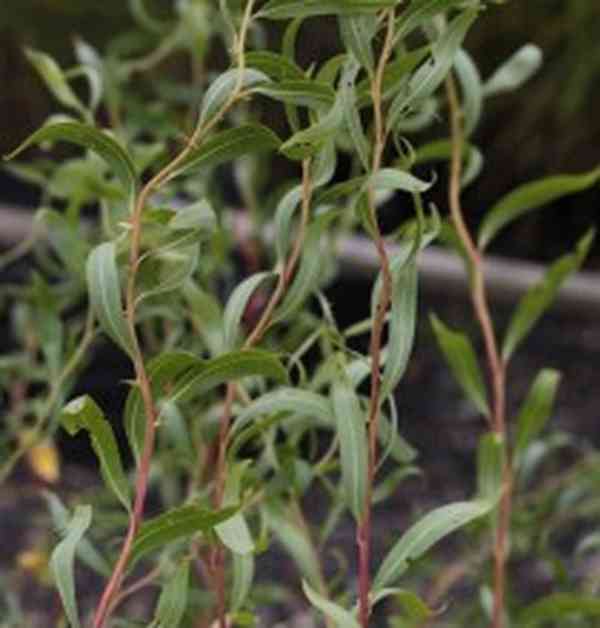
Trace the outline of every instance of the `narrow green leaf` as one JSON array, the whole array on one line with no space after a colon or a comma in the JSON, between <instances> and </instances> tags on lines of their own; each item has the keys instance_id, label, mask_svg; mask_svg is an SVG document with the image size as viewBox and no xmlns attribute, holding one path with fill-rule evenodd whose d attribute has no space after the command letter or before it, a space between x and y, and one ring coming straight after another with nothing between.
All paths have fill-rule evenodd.
<instances>
[{"instance_id":1,"label":"narrow green leaf","mask_svg":"<svg viewBox=\"0 0 600 628\"><path fill-rule=\"evenodd\" d=\"M552 369L543 369L537 375L524 402L521 406L517 420L517 431L514 452L515 463L518 465L520 459L529 445L541 432L551 414L560 381L560 373Z\"/></svg>"},{"instance_id":2,"label":"narrow green leaf","mask_svg":"<svg viewBox=\"0 0 600 628\"><path fill-rule=\"evenodd\" d=\"M278 101L299 106L303 106L315 109L319 109L324 106L331 107L335 100L335 91L326 83L304 78L300 79L285 79L279 82L257 87L255 92L266 96Z\"/></svg>"},{"instance_id":3,"label":"narrow green leaf","mask_svg":"<svg viewBox=\"0 0 600 628\"><path fill-rule=\"evenodd\" d=\"M243 555L234 553L232 561L232 575L233 579L231 591L230 609L232 613L238 612L243 606L251 590L253 580L255 571L255 560L253 554L247 554Z\"/></svg>"},{"instance_id":4,"label":"narrow green leaf","mask_svg":"<svg viewBox=\"0 0 600 628\"><path fill-rule=\"evenodd\" d=\"M50 563L50 568L55 580L68 620L73 628L81 628L77 606L77 599L75 591L74 570L74 560L76 550L85 532L91 524L92 516L92 508L88 506L77 506L73 517L67 526L66 535L53 551Z\"/></svg>"},{"instance_id":5,"label":"narrow green leaf","mask_svg":"<svg viewBox=\"0 0 600 628\"><path fill-rule=\"evenodd\" d=\"M238 512L226 521L217 525L215 530L223 544L231 550L234 554L245 555L252 553L254 549L254 543L246 521L242 514ZM248 459L234 464L230 466L226 480L223 502L223 506L232 506L240 502L241 486L241 482L250 462Z\"/></svg>"},{"instance_id":6,"label":"narrow green leaf","mask_svg":"<svg viewBox=\"0 0 600 628\"><path fill-rule=\"evenodd\" d=\"M464 123L464 130L466 137L469 137L475 129L480 119L483 105L483 93L480 74L470 55L463 49L459 49L456 55L454 66L462 91L462 108Z\"/></svg>"},{"instance_id":7,"label":"narrow green leaf","mask_svg":"<svg viewBox=\"0 0 600 628\"><path fill-rule=\"evenodd\" d=\"M245 54L245 62L248 67L253 67L259 70L275 81L281 81L285 79L305 79L304 73L300 67L291 59L283 55L271 51L262 50L258 51L250 51Z\"/></svg>"},{"instance_id":8,"label":"narrow green leaf","mask_svg":"<svg viewBox=\"0 0 600 628\"><path fill-rule=\"evenodd\" d=\"M240 69L234 68L227 71L220 75L210 86L206 92L202 101L199 124L201 125L205 123L217 113L220 108L227 100L238 86L246 90L262 83L269 82L269 77L263 73L255 69L249 68L244 69L241 81L240 78Z\"/></svg>"},{"instance_id":9,"label":"narrow green leaf","mask_svg":"<svg viewBox=\"0 0 600 628\"><path fill-rule=\"evenodd\" d=\"M378 25L378 21L375 15L352 15L350 16L339 16L338 22L341 38L346 50L350 51L359 63L368 70L369 73L373 73L375 65L372 47L372 41L376 33Z\"/></svg>"},{"instance_id":10,"label":"narrow green leaf","mask_svg":"<svg viewBox=\"0 0 600 628\"><path fill-rule=\"evenodd\" d=\"M518 50L505 62L499 67L485 83L483 87L484 94L486 97L517 89L536 73L541 66L543 58L542 52L540 48L532 44L527 44Z\"/></svg>"},{"instance_id":11,"label":"narrow green leaf","mask_svg":"<svg viewBox=\"0 0 600 628\"><path fill-rule=\"evenodd\" d=\"M394 190L416 193L421 193L427 191L434 183L423 181L405 171L394 168L382 168L368 178L367 185L372 187L375 191Z\"/></svg>"},{"instance_id":12,"label":"narrow green leaf","mask_svg":"<svg viewBox=\"0 0 600 628\"><path fill-rule=\"evenodd\" d=\"M393 100L388 113L387 122L388 129L394 129L403 116L418 104L432 95L445 79L453 64L457 53L464 39L469 28L477 16L479 9L470 9L461 13L451 21L439 37L431 46L431 58L422 65L414 72L409 81L406 89L401 91Z\"/></svg>"},{"instance_id":13,"label":"narrow green leaf","mask_svg":"<svg viewBox=\"0 0 600 628\"><path fill-rule=\"evenodd\" d=\"M395 41L403 39L414 30L427 24L430 19L441 13L465 4L463 0L412 0L409 5L400 14L396 20L395 29Z\"/></svg>"},{"instance_id":14,"label":"narrow green leaf","mask_svg":"<svg viewBox=\"0 0 600 628\"><path fill-rule=\"evenodd\" d=\"M197 368L202 362L199 358L187 352L181 351L165 352L149 361L146 366L146 371L151 384L155 403L167 396L172 385L186 373L193 368ZM135 386L130 391L125 404L124 422L128 441L136 459L139 463L143 449L146 424L146 419L143 401L139 388Z\"/></svg>"},{"instance_id":15,"label":"narrow green leaf","mask_svg":"<svg viewBox=\"0 0 600 628\"><path fill-rule=\"evenodd\" d=\"M417 560L430 548L444 537L489 512L495 503L488 500L474 500L463 502L457 502L435 509L426 515L407 530L389 552L380 567L373 583L373 593L375 594L395 581L408 569L410 561Z\"/></svg>"},{"instance_id":16,"label":"narrow green leaf","mask_svg":"<svg viewBox=\"0 0 600 628\"><path fill-rule=\"evenodd\" d=\"M505 334L502 347L502 356L506 363L519 345L531 330L539 319L550 306L554 300L560 288L571 275L579 270L588 253L594 238L594 231L590 230L579 240L574 253L565 255L550 266L541 282L534 286L521 298L512 315Z\"/></svg>"},{"instance_id":17,"label":"narrow green leaf","mask_svg":"<svg viewBox=\"0 0 600 628\"><path fill-rule=\"evenodd\" d=\"M277 205L275 212L275 245L277 253L277 258L280 262L284 262L288 253L289 246L293 236L291 226L293 215L299 206L302 199L303 189L301 183L291 188L280 200Z\"/></svg>"},{"instance_id":18,"label":"narrow green leaf","mask_svg":"<svg viewBox=\"0 0 600 628\"><path fill-rule=\"evenodd\" d=\"M77 545L76 552L77 557L85 564L93 570L104 577L108 579L113 571L107 560L103 557L89 540L82 538ZM43 490L42 495L47 503L54 529L63 537L68 534L68 526L70 518L69 511L55 494L49 491Z\"/></svg>"},{"instance_id":19,"label":"narrow green leaf","mask_svg":"<svg viewBox=\"0 0 600 628\"><path fill-rule=\"evenodd\" d=\"M308 229L303 248L302 258L294 279L281 304L276 310L273 317L274 323L283 320L295 313L309 296L318 286L323 270L321 251L321 240L327 227L338 215L338 211L332 210L318 215Z\"/></svg>"},{"instance_id":20,"label":"narrow green leaf","mask_svg":"<svg viewBox=\"0 0 600 628\"><path fill-rule=\"evenodd\" d=\"M368 451L367 446L368 440L365 422L365 414L360 405L359 399L342 365L340 366L337 377L332 384L331 393L332 404L336 420L337 432L340 444L340 454L343 490L347 504L357 522L361 521L366 506L368 467Z\"/></svg>"},{"instance_id":21,"label":"narrow green leaf","mask_svg":"<svg viewBox=\"0 0 600 628\"><path fill-rule=\"evenodd\" d=\"M371 146L365 135L358 108L356 104L357 97L355 85L355 80L361 65L351 57L344 65L342 75L340 88L343 98L343 109L345 122L351 138L362 164L363 168L368 171L370 168L370 162Z\"/></svg>"},{"instance_id":22,"label":"narrow green leaf","mask_svg":"<svg viewBox=\"0 0 600 628\"><path fill-rule=\"evenodd\" d=\"M293 559L298 567L303 578L307 580L314 589L324 590L324 585L320 570L319 560L316 554L315 549L306 534L306 530L299 527L290 516L285 514L274 506L265 511L268 524L273 533Z\"/></svg>"},{"instance_id":23,"label":"narrow green leaf","mask_svg":"<svg viewBox=\"0 0 600 628\"><path fill-rule=\"evenodd\" d=\"M59 122L46 124L32 134L18 147L3 159L11 159L30 146L44 142L63 141L69 142L91 150L96 153L106 161L127 191L131 206L134 201L137 182L137 176L135 167L131 158L124 148L107 133L88 125L75 122Z\"/></svg>"},{"instance_id":24,"label":"narrow green leaf","mask_svg":"<svg viewBox=\"0 0 600 628\"><path fill-rule=\"evenodd\" d=\"M344 120L344 107L343 98L338 94L332 107L316 122L306 128L296 132L280 146L279 150L290 159L300 160L310 156L317 152L322 145L330 139L334 137L341 127Z\"/></svg>"},{"instance_id":25,"label":"narrow green leaf","mask_svg":"<svg viewBox=\"0 0 600 628\"><path fill-rule=\"evenodd\" d=\"M223 316L224 338L224 346L225 350L231 350L235 349L240 334L241 320L250 299L258 287L268 279L273 279L276 275L272 272L260 272L249 277L237 286L230 296L226 305Z\"/></svg>"},{"instance_id":26,"label":"narrow green leaf","mask_svg":"<svg viewBox=\"0 0 600 628\"><path fill-rule=\"evenodd\" d=\"M381 9L395 6L400 0L304 0L300 2L296 0L269 0L258 13L257 16L274 20L325 15L352 15L377 12Z\"/></svg>"},{"instance_id":27,"label":"narrow green leaf","mask_svg":"<svg viewBox=\"0 0 600 628\"><path fill-rule=\"evenodd\" d=\"M218 386L227 382L251 376L260 376L272 379L282 384L288 383L288 374L276 354L265 350L257 349L242 350L230 352L213 359L206 361L191 369L176 382L170 397L172 401L184 401L197 397Z\"/></svg>"},{"instance_id":28,"label":"narrow green leaf","mask_svg":"<svg viewBox=\"0 0 600 628\"><path fill-rule=\"evenodd\" d=\"M555 593L541 599L528 606L519 616L518 625L528 628L549 622L559 623L565 619L587 617L585 618L600 617L600 601L597 597L574 593Z\"/></svg>"},{"instance_id":29,"label":"narrow green leaf","mask_svg":"<svg viewBox=\"0 0 600 628\"><path fill-rule=\"evenodd\" d=\"M505 462L504 443L501 435L494 432L490 432L480 438L477 455L477 470L478 496L482 499L493 501L497 499L500 493L502 486L504 466Z\"/></svg>"},{"instance_id":30,"label":"narrow green leaf","mask_svg":"<svg viewBox=\"0 0 600 628\"><path fill-rule=\"evenodd\" d=\"M379 602L388 597L394 597L402 609L404 615L412 622L421 623L434 613L419 596L412 592L405 589L392 587L380 590L372 599L371 603L373 607Z\"/></svg>"},{"instance_id":31,"label":"narrow green leaf","mask_svg":"<svg viewBox=\"0 0 600 628\"><path fill-rule=\"evenodd\" d=\"M405 372L413 348L416 325L418 275L416 259L414 257L407 264L397 268L392 267L393 290L389 330L388 353L383 374L381 386L381 395L383 399L391 394Z\"/></svg>"},{"instance_id":32,"label":"narrow green leaf","mask_svg":"<svg viewBox=\"0 0 600 628\"><path fill-rule=\"evenodd\" d=\"M232 435L238 434L250 423L258 417L283 413L316 418L321 426L327 426L332 430L334 426L334 416L330 401L325 397L316 393L296 388L282 386L257 398L241 411L232 427Z\"/></svg>"},{"instance_id":33,"label":"narrow green leaf","mask_svg":"<svg viewBox=\"0 0 600 628\"><path fill-rule=\"evenodd\" d=\"M431 313L430 321L440 347L455 377L468 397L479 411L486 416L490 415L485 385L474 349L468 337L461 333L453 330L443 324L435 315Z\"/></svg>"},{"instance_id":34,"label":"narrow green leaf","mask_svg":"<svg viewBox=\"0 0 600 628\"><path fill-rule=\"evenodd\" d=\"M114 341L129 354L133 353L133 342L124 316L121 298L121 291L116 260L116 245L112 242L106 242L93 249L88 258L86 266L86 272L90 302L103 329L109 336Z\"/></svg>"},{"instance_id":35,"label":"narrow green leaf","mask_svg":"<svg viewBox=\"0 0 600 628\"><path fill-rule=\"evenodd\" d=\"M36 219L42 221L47 225L48 231L48 238L54 250L64 264L74 276L85 278L85 270L81 264L81 260L87 258L90 248L89 244L81 235L78 229L62 214L55 210L49 209L41 209L36 216Z\"/></svg>"},{"instance_id":36,"label":"narrow green leaf","mask_svg":"<svg viewBox=\"0 0 600 628\"><path fill-rule=\"evenodd\" d=\"M55 97L61 104L74 110L85 117L88 115L88 112L69 85L65 76L62 70L52 57L42 52L33 49L25 48L25 54L28 60L37 71Z\"/></svg>"},{"instance_id":37,"label":"narrow green leaf","mask_svg":"<svg viewBox=\"0 0 600 628\"><path fill-rule=\"evenodd\" d=\"M198 505L187 505L173 509L143 523L140 528L135 538L129 560L130 567L144 556L172 542L190 537L200 532L205 533L211 530L218 524L233 516L237 511L237 507L229 507L216 512L208 510Z\"/></svg>"},{"instance_id":38,"label":"narrow green leaf","mask_svg":"<svg viewBox=\"0 0 600 628\"><path fill-rule=\"evenodd\" d=\"M406 78L425 58L430 50L430 46L426 45L406 52L387 64L383 74L382 85L382 97L385 102L397 95L398 91L404 84ZM361 108L372 105L371 82L369 77L366 77L357 83L357 107Z\"/></svg>"},{"instance_id":39,"label":"narrow green leaf","mask_svg":"<svg viewBox=\"0 0 600 628\"><path fill-rule=\"evenodd\" d=\"M312 605L320 611L327 617L333 620L338 628L360 628L359 623L352 613L335 603L325 598L314 590L310 586L304 579L302 583L304 593Z\"/></svg>"},{"instance_id":40,"label":"narrow green leaf","mask_svg":"<svg viewBox=\"0 0 600 628\"><path fill-rule=\"evenodd\" d=\"M131 506L130 485L123 468L117 444L112 428L106 420L102 411L90 396L84 395L70 401L62 410L60 418L62 425L70 435L74 435L81 429L87 430L90 434L93 448L99 460L104 481L128 511Z\"/></svg>"},{"instance_id":41,"label":"narrow green leaf","mask_svg":"<svg viewBox=\"0 0 600 628\"><path fill-rule=\"evenodd\" d=\"M214 210L211 204L205 198L199 201L178 209L173 217L168 224L169 229L176 231L185 230L193 230L203 235L210 236L216 232L217 228L217 218Z\"/></svg>"},{"instance_id":42,"label":"narrow green leaf","mask_svg":"<svg viewBox=\"0 0 600 628\"><path fill-rule=\"evenodd\" d=\"M152 624L152 628L177 628L180 624L185 614L188 601L189 577L189 562L186 560L179 565L172 577L168 579L161 592L156 609L155 618Z\"/></svg>"},{"instance_id":43,"label":"narrow green leaf","mask_svg":"<svg viewBox=\"0 0 600 628\"><path fill-rule=\"evenodd\" d=\"M186 174L198 170L205 170L233 160L243 155L266 152L278 149L281 143L278 137L271 130L264 126L256 124L249 124L222 131L214 135L197 147L193 149L170 176L171 179L182 174Z\"/></svg>"},{"instance_id":44,"label":"narrow green leaf","mask_svg":"<svg viewBox=\"0 0 600 628\"><path fill-rule=\"evenodd\" d=\"M582 191L596 184L600 179L600 167L587 173L576 175L561 175L545 178L522 185L505 196L487 212L480 226L478 234L478 245L483 250L503 228L515 220L530 212L565 196Z\"/></svg>"}]
</instances>

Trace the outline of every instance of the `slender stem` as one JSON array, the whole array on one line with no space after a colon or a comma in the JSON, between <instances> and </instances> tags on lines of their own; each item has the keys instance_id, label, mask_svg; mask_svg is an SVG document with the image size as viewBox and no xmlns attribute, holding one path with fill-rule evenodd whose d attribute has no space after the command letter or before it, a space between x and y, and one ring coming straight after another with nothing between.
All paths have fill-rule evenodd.
<instances>
[{"instance_id":1,"label":"slender stem","mask_svg":"<svg viewBox=\"0 0 600 628\"><path fill-rule=\"evenodd\" d=\"M450 114L452 145L451 166L449 188L449 202L452 221L466 252L471 265L471 297L473 306L484 340L493 398L492 415L489 419L493 430L502 440L507 448L506 419L506 366L500 355L487 300L483 271L483 261L482 254L475 244L464 221L460 197L460 187L462 168L462 155L464 140L462 125L462 115L456 87L453 79L450 75L446 81L446 90ZM496 530L494 544L494 595L491 628L504 628L506 565L512 503L512 466L508 450L502 473L502 492L498 509Z\"/></svg>"},{"instance_id":2,"label":"slender stem","mask_svg":"<svg viewBox=\"0 0 600 628\"><path fill-rule=\"evenodd\" d=\"M310 159L305 159L302 163L302 199L299 231L290 255L279 275L277 284L259 320L243 345L244 350L251 348L259 342L271 323L273 313L281 300L292 279L301 254L310 215L310 207L312 196L312 183L310 173ZM220 508L223 499L227 474L227 460L226 456L229 439L229 432L232 414L232 406L236 393L236 387L234 383L228 383L223 411L221 416L218 445L218 450L213 501L216 508ZM227 628L226 615L224 553L222 546L218 546L214 549L211 559L214 576L219 628Z\"/></svg>"},{"instance_id":3,"label":"slender stem","mask_svg":"<svg viewBox=\"0 0 600 628\"><path fill-rule=\"evenodd\" d=\"M370 342L371 372L371 384L368 417L368 432L369 446L367 492L363 518L357 527L356 536L359 567L359 620L362 628L368 628L370 612L370 598L371 522L371 507L373 487L377 463L377 439L378 425L381 402L381 377L380 373L382 340L387 311L391 302L392 294L392 277L384 239L379 228L376 212L375 193L371 186L368 193L370 227L380 262L382 277L382 289L375 311ZM374 142L371 169L371 174L375 174L380 168L387 136L382 112L382 87L384 70L392 52L394 29L394 10L386 11L387 25L385 38L376 71L371 83L374 121Z\"/></svg>"}]
</instances>

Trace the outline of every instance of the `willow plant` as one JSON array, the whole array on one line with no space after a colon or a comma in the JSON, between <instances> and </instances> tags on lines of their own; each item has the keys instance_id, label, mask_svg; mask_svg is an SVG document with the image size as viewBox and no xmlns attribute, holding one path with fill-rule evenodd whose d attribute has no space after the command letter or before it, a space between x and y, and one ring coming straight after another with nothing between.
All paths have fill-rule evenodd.
<instances>
[{"instance_id":1,"label":"willow plant","mask_svg":"<svg viewBox=\"0 0 600 628\"><path fill-rule=\"evenodd\" d=\"M548 416L559 376L551 370L540 373L520 414L514 447L509 450L504 398L506 365L514 350L549 303L561 282L582 263L592 238L587 235L574 254L553 265L543 286L522 300L499 351L492 328L481 265L484 246L510 221L550 200L594 184L600 171L535 182L510 194L486 215L476 247L463 222L459 191L479 174L483 154L470 140L486 98L521 85L539 67L540 51L527 45L483 83L463 41L490 3L479 0L281 0L209 3L179 2L170 22L158 21L139 0L130 2L138 30L116 38L102 55L83 41L76 41L77 66L65 71L44 52L25 52L68 115L53 116L8 157L12 159L31 146L66 142L85 149L81 156L9 166L13 172L41 184L45 193L36 219L45 225L48 239L30 241L38 269L29 285L16 289L15 330L26 342L19 358L2 365L13 383L47 382L41 396L14 406L6 441L16 438L1 471L5 478L21 457L50 442L60 426L69 432L88 431L109 498L68 510L53 493L46 496L61 538L49 563L70 625L110 626L244 626L260 622L260 586L255 584L255 560L275 539L299 568L304 596L329 627L373 628L376 608L388 599L400 605L389 625L415 626L438 617L418 594L400 585L407 573L441 538L479 519L495 531L492 628L506 628L505 586L513 479L522 456ZM398 432L395 391L409 363L415 337L419 253L440 235L458 245L469 263L476 314L483 330L493 392L491 409L474 352L466 338L433 318L439 341L467 394L491 425L480 449L474 498L437 507L401 531L378 565L373 558L372 505L413 471L416 453ZM354 228L366 232L377 250L381 267L373 286L369 319L343 330L321 289L336 277L336 240ZM77 375L103 339L115 345L132 364L133 375L122 417L108 417L90 394L71 398ZM321 551L348 512L355 528L357 566L341 578L330 578ZM299 54L321 15L333 18L339 49L302 67ZM437 179L421 165L450 159L450 225L423 199ZM74 573L76 559L105 579L95 606L81 609ZM228 165L261 251L240 227L240 215L230 211L220 180ZM389 235L382 232L378 214L384 203L414 207L414 216ZM161 588L152 614L140 620L128 615L128 600L154 586ZM184 85L157 72L162 61L188 58L192 84ZM317 535L305 510L306 498L319 489L327 515ZM451 137L418 145L419 132L436 125L449 111ZM134 462L131 470L123 463L111 421L122 421ZM228 50L230 67L218 74L209 62L211 51ZM100 209L92 229L81 214L90 203ZM295 174L289 181L272 180L272 164ZM88 82L88 101L71 83L82 77ZM280 46L265 45L279 25L283 26ZM354 339L368 334L368 352L357 352ZM155 492L160 513L149 514L148 492ZM342 178L339 159L350 162L349 175ZM35 420L24 435L23 420L30 412ZM231 254L236 250L244 263L241 273ZM400 244L390 256L386 241ZM275 130L265 122L282 116ZM117 551L106 539L121 538Z\"/></svg>"}]
</instances>

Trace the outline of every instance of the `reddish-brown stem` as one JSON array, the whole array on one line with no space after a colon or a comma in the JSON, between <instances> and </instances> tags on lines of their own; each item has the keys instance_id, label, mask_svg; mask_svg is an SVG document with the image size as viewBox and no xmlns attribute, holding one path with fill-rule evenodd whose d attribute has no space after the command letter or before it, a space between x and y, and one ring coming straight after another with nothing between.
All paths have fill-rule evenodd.
<instances>
[{"instance_id":1,"label":"reddish-brown stem","mask_svg":"<svg viewBox=\"0 0 600 628\"><path fill-rule=\"evenodd\" d=\"M370 227L380 262L382 278L382 287L374 317L370 341L371 373L371 384L368 417L368 464L367 493L363 516L356 530L356 539L358 551L359 591L359 621L362 628L368 628L370 612L370 571L371 549L371 506L373 486L377 461L377 440L378 424L381 402L381 377L380 373L382 341L386 315L392 298L392 277L384 240L378 225L374 190L370 186L368 193ZM374 136L371 175L380 170L386 139L386 134L381 101L383 76L386 65L391 55L393 42L394 14L393 9L386 12L387 24L385 38L376 70L371 82L374 122Z\"/></svg>"},{"instance_id":2,"label":"reddish-brown stem","mask_svg":"<svg viewBox=\"0 0 600 628\"><path fill-rule=\"evenodd\" d=\"M239 76L234 89L215 115L202 125L198 125L180 153L144 186L136 200L131 219L131 238L129 262L129 271L125 302L127 323L133 347L132 356L136 378L136 382L142 396L146 420L143 450L137 473L134 504L130 517L128 531L115 567L102 595L94 617L94 628L102 628L112 612L113 602L119 595L134 539L142 520L148 485L151 462L154 450L156 423L157 418L150 381L146 371L143 357L136 330L136 277L140 261L142 226L142 215L149 198L165 183L198 144L223 118L229 109L237 100L242 92L244 61L244 42L250 20L254 0L248 0L237 44Z\"/></svg>"},{"instance_id":3,"label":"reddish-brown stem","mask_svg":"<svg viewBox=\"0 0 600 628\"><path fill-rule=\"evenodd\" d=\"M302 194L301 215L298 235L284 267L280 270L276 286L259 320L243 345L244 350L251 348L259 342L271 323L274 311L281 300L292 279L301 254L310 214L310 206L312 195L312 184L310 174L310 159L305 159L302 164ZM218 449L213 500L215 507L219 508L222 504L227 474L227 449L229 441L229 434L232 412L232 406L236 393L236 387L234 383L230 383L227 387L223 411L221 417L218 441ZM215 593L217 604L217 616L219 628L227 628L226 613L225 584L225 554L222 546L217 546L213 551L211 557L211 565L215 587Z\"/></svg>"},{"instance_id":4,"label":"reddish-brown stem","mask_svg":"<svg viewBox=\"0 0 600 628\"><path fill-rule=\"evenodd\" d=\"M462 168L462 156L464 140L462 125L462 115L456 87L453 79L450 75L445 82L450 115L452 146L451 165L449 187L449 202L452 221L468 257L471 267L471 297L473 306L484 340L492 392L492 408L491 415L488 419L494 432L499 436L507 448L506 427L506 393L505 388L506 366L500 354L487 301L483 271L483 261L482 254L475 244L464 221L460 197L460 188ZM503 628L504 622L506 564L512 502L512 467L508 450L502 473L502 492L498 509L496 531L494 543L494 592L491 628Z\"/></svg>"}]
</instances>

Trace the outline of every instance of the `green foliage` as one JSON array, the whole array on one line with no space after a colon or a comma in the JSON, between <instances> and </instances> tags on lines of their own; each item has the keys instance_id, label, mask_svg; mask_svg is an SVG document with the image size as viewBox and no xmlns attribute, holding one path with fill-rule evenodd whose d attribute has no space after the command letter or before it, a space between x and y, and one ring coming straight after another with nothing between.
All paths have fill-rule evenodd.
<instances>
[{"instance_id":1,"label":"green foliage","mask_svg":"<svg viewBox=\"0 0 600 628\"><path fill-rule=\"evenodd\" d=\"M417 451L405 440L402 398L397 396L418 345L419 254L439 237L467 256L474 303L486 300L477 266L487 245L511 222L561 197L596 185L600 170L548 178L518 187L485 213L471 252L459 230L442 223L438 210L425 204L439 178L418 168L425 164L462 166L455 187L466 186L482 173L483 150L474 143L487 98L520 86L539 68L540 50L526 45L484 82L465 42L483 10L501 10L482 0L282 0L206 3L187 0L156 16L151 2L131 0L132 29L116 35L103 52L77 40L77 66L64 70L44 52L24 52L57 101L79 119L52 117L6 158L22 158L25 150L46 151L59 141L84 152L9 166L43 190L38 217L48 236L26 244L37 264L30 280L10 294L12 329L21 346L0 361L0 385L10 398L12 381L26 382L35 397L11 408L2 442L4 479L21 457L52 441L59 423L70 435L87 430L107 489L94 494L94 526L90 506L76 505L73 518L55 494L46 494L51 519L62 537L49 563L69 624L80 627L74 567L76 559L105 579L105 590L92 612L94 628L138 625L123 600L148 584L161 584L155 607L138 620L148 628L259 625L261 606L304 597L327 627L366 628L373 606L386 603L381 626L419 626L443 613L448 626L483 625L500 521L514 537L514 552L539 550L561 572L550 537L566 509L589 518L593 480L571 490L563 483L525 492L533 476L561 447L576 446L568 437L546 437L560 377L554 369L541 369L513 421L497 402L508 364L567 279L582 267L594 237L590 230L515 307L493 365L489 357L497 336L490 319L484 338L490 386L471 336L430 315L436 341L466 397L489 424L478 445L473 499L430 508L410 526L402 519L380 539L386 557L377 564L372 549L377 511L411 477L428 473L416 466ZM123 426L134 462L127 472L112 427L89 393L68 401L88 356L94 356L101 331L115 344L134 371L122 416L109 417ZM375 242L380 261L366 320L342 328L338 311L322 291L338 278L337 242L360 229ZM565 591L534 602L511 594L501 610L529 627L564 618L593 618L599 613L592 597ZM472 588L481 587L483 601L462 599L450 608L420 593L419 582L456 562L437 544L451 535ZM256 558L277 543L299 573L294 582L272 582ZM335 27L334 53L305 61L301 51L318 22ZM377 222L383 203L413 207L415 216L384 237ZM351 568L335 530L352 525L360 556L356 588ZM443 127L455 75L459 112L463 138ZM190 80L164 68L171 57L194 74ZM514 511L499 521L508 494L514 501ZM593 532L581 541L582 552L597 546ZM225 50L230 56L228 68L213 62ZM398 245L394 257L385 255L387 241ZM538 526L544 517L551 521L539 539ZM88 97L82 97L78 78L84 78ZM234 195L245 211L231 211ZM127 512L115 511L115 496Z\"/></svg>"}]
</instances>

